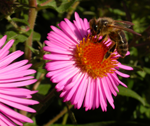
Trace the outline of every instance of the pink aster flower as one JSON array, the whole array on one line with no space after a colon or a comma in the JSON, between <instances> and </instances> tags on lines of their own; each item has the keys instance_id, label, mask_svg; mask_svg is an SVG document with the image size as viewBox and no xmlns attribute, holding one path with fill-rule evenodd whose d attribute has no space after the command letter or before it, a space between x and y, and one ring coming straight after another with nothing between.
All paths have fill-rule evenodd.
<instances>
[{"instance_id":1,"label":"pink aster flower","mask_svg":"<svg viewBox=\"0 0 150 126\"><path fill-rule=\"evenodd\" d=\"M78 109L83 105L86 110L94 109L100 107L101 105L102 111L107 111L107 100L112 107L115 108L112 93L115 97L117 95L117 91L119 91L117 87L120 84L126 87L126 85L118 79L117 75L127 78L130 76L119 71L118 72L119 68L127 70L132 70L132 68L128 66L123 65L116 60L121 56L116 52L112 53L110 57L106 59L103 58L108 50L111 43L111 40L101 42L97 42L98 40L93 37L88 36L90 32L89 29L89 23L86 18L81 19L77 13L75 13L75 19L72 24L72 22L65 18L65 21L61 21L59 25L60 29L56 28L57 27L51 26L53 31L49 32L47 38L48 40L45 41L46 46L43 49L46 51L50 52L50 54L45 54L43 59L50 60L46 65L46 69L48 70L47 77L49 77L53 83L57 83L55 87L57 91L61 91L60 97L64 97L64 102L69 101ZM126 54L129 55L129 52Z\"/></svg>"},{"instance_id":2,"label":"pink aster flower","mask_svg":"<svg viewBox=\"0 0 150 126\"><path fill-rule=\"evenodd\" d=\"M0 39L0 126L15 126L16 124L20 126L24 126L23 125L22 123L26 122L33 123L33 121L29 118L21 114L14 110L15 109L17 109L29 112L35 113L35 110L27 106L29 105L33 105L38 103L37 101L27 99L32 97L31 95L37 92L38 91L31 91L25 88L22 87L25 86L32 84L36 82L36 79L33 79L33 76L30 76L30 74L34 74L36 71L28 68L32 67L31 66L31 64L27 64L28 60L24 60L15 62L16 59L22 55L23 55L23 52L19 50L9 54L9 50L12 45L14 42L14 40L10 40L7 44L4 45L4 44L6 40L7 36L4 36L4 37Z\"/></svg>"}]
</instances>

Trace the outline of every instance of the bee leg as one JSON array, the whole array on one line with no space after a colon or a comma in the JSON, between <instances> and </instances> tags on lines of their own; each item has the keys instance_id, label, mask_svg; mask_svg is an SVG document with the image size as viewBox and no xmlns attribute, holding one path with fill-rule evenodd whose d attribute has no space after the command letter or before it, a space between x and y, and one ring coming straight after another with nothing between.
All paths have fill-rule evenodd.
<instances>
[{"instance_id":1,"label":"bee leg","mask_svg":"<svg viewBox=\"0 0 150 126\"><path fill-rule=\"evenodd\" d=\"M113 43L110 48L106 53L103 60L108 58L111 54L112 53L113 53L116 47L116 43Z\"/></svg>"},{"instance_id":2,"label":"bee leg","mask_svg":"<svg viewBox=\"0 0 150 126\"><path fill-rule=\"evenodd\" d=\"M107 36L108 35L105 35L102 37L103 38L98 41L99 43L105 40ZM98 36L97 37L98 39Z\"/></svg>"}]
</instances>

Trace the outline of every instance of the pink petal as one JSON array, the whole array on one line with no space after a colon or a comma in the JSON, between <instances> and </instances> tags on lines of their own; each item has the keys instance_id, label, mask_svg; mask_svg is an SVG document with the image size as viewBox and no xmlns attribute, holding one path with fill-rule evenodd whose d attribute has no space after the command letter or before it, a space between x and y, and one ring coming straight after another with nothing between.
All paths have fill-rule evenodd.
<instances>
[{"instance_id":1,"label":"pink petal","mask_svg":"<svg viewBox=\"0 0 150 126\"><path fill-rule=\"evenodd\" d=\"M32 123L34 122L29 118L25 116L18 113L11 109L6 106L5 106L2 104L0 104L1 112L5 114L6 115L10 116L14 118L16 118L21 121Z\"/></svg>"},{"instance_id":2,"label":"pink petal","mask_svg":"<svg viewBox=\"0 0 150 126\"><path fill-rule=\"evenodd\" d=\"M0 48L3 46L7 38L7 35L4 35L0 40Z\"/></svg>"},{"instance_id":3,"label":"pink petal","mask_svg":"<svg viewBox=\"0 0 150 126\"><path fill-rule=\"evenodd\" d=\"M15 124L13 123L7 118L2 114L0 114L0 126L15 126Z\"/></svg>"},{"instance_id":4,"label":"pink petal","mask_svg":"<svg viewBox=\"0 0 150 126\"><path fill-rule=\"evenodd\" d=\"M116 73L121 76L125 78L131 77L130 76L121 72L117 70L115 70L115 74Z\"/></svg>"}]
</instances>

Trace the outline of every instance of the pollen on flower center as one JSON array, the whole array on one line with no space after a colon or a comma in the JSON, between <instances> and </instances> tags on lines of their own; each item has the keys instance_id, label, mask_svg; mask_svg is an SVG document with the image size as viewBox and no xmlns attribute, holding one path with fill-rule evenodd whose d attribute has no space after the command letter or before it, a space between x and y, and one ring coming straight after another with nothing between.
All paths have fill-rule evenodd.
<instances>
[{"instance_id":1,"label":"pollen on flower center","mask_svg":"<svg viewBox=\"0 0 150 126\"><path fill-rule=\"evenodd\" d=\"M106 59L104 59L104 57L109 48L110 47L106 46L106 43L102 42L98 42L97 38L91 37L88 36L86 39L84 37L82 41L80 41L79 45L77 45L75 52L75 59L77 67L79 67L80 68L82 72L86 72L93 78L101 77L106 76L107 76L107 73L113 73L115 69L112 69L117 66L117 62L114 57L112 59L113 55L110 56Z\"/></svg>"}]
</instances>

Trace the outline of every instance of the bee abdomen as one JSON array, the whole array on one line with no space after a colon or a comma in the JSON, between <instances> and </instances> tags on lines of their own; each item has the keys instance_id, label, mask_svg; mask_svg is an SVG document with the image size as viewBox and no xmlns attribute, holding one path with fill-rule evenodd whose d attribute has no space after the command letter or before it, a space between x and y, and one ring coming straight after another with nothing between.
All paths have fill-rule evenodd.
<instances>
[{"instance_id":1,"label":"bee abdomen","mask_svg":"<svg viewBox=\"0 0 150 126\"><path fill-rule=\"evenodd\" d=\"M128 45L129 44L126 43L118 45L117 50L117 51L122 57L126 57L125 56L128 50Z\"/></svg>"}]
</instances>

